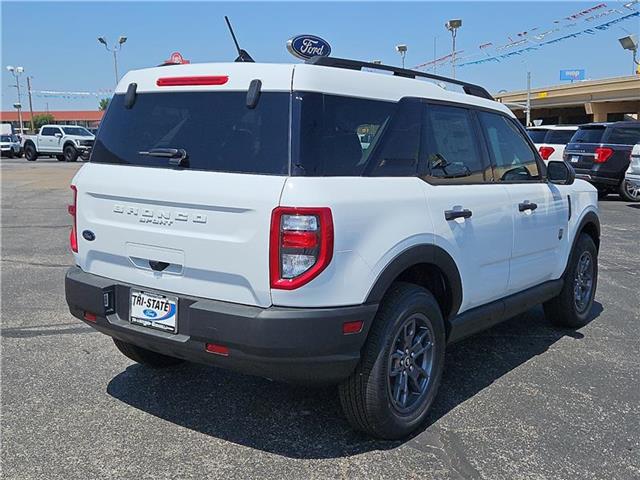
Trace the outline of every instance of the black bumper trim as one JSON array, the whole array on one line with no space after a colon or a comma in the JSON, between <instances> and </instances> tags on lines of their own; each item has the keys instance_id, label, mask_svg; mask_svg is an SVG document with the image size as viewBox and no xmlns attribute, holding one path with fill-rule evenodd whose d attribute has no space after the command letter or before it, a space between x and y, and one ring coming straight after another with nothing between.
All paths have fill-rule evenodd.
<instances>
[{"instance_id":1,"label":"black bumper trim","mask_svg":"<svg viewBox=\"0 0 640 480\"><path fill-rule=\"evenodd\" d=\"M84 272L78 266L68 269L65 280L66 298L71 314L84 321L84 311L98 315L96 322L85 322L100 332L147 349L184 359L208 364L270 378L300 383L336 383L349 376L359 361L360 351L377 310L378 304L328 308L294 308L274 307L264 308L178 295L178 334L173 334L130 324L128 320L130 287L145 289L139 286L126 284ZM205 352L204 346L208 342L223 344L231 349L228 358ZM361 319L365 325L360 333L348 335L342 334L342 323ZM104 296L108 291L115 297L115 311L105 311Z\"/></svg>"}]
</instances>

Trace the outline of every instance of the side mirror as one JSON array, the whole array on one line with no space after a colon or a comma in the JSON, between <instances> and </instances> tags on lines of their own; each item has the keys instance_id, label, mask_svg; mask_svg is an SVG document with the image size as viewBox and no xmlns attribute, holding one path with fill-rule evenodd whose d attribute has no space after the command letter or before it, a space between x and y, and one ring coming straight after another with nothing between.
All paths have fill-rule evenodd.
<instances>
[{"instance_id":1,"label":"side mirror","mask_svg":"<svg viewBox=\"0 0 640 480\"><path fill-rule=\"evenodd\" d=\"M547 164L547 178L552 183L560 185L570 185L574 183L575 179L575 172L572 166L563 161L549 161Z\"/></svg>"},{"instance_id":2,"label":"side mirror","mask_svg":"<svg viewBox=\"0 0 640 480\"><path fill-rule=\"evenodd\" d=\"M53 135L57 138L62 138L62 134L60 133L56 133Z\"/></svg>"}]
</instances>

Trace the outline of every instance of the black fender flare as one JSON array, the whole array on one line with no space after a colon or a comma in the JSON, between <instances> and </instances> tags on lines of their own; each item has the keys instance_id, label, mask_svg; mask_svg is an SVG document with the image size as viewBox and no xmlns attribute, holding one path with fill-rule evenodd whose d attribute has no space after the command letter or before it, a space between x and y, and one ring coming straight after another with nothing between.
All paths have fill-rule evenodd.
<instances>
[{"instance_id":1,"label":"black fender flare","mask_svg":"<svg viewBox=\"0 0 640 480\"><path fill-rule=\"evenodd\" d=\"M25 148L29 145L32 145L36 150L37 153L37 148L34 141L29 139L27 141L26 139L24 143L21 147L22 150L27 149Z\"/></svg>"},{"instance_id":2,"label":"black fender flare","mask_svg":"<svg viewBox=\"0 0 640 480\"><path fill-rule=\"evenodd\" d=\"M390 286L401 273L412 266L420 264L428 264L438 267L442 272L448 288L451 294L451 308L445 321L455 317L462 302L462 287L461 276L454 260L442 247L431 244L421 244L410 247L399 254L389 262L379 275L369 293L365 303L379 303Z\"/></svg>"},{"instance_id":3,"label":"black fender flare","mask_svg":"<svg viewBox=\"0 0 640 480\"><path fill-rule=\"evenodd\" d=\"M600 242L600 233L601 231L599 217L594 211L588 211L581 219L576 229L576 233L572 241L571 248L568 255L566 265L562 277L564 278L571 261L572 256L581 233L585 230L585 228L592 225L597 234L597 239L595 239L596 248L599 250Z\"/></svg>"},{"instance_id":4,"label":"black fender flare","mask_svg":"<svg viewBox=\"0 0 640 480\"><path fill-rule=\"evenodd\" d=\"M66 148L69 144L70 145L75 149L77 150L76 144L71 140L68 140L64 142L63 147L63 152L65 147Z\"/></svg>"}]
</instances>

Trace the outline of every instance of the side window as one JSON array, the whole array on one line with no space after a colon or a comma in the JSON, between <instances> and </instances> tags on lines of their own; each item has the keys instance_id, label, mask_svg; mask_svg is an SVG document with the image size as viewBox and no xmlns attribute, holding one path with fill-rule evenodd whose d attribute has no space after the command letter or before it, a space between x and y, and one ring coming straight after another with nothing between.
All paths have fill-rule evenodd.
<instances>
[{"instance_id":1,"label":"side window","mask_svg":"<svg viewBox=\"0 0 640 480\"><path fill-rule=\"evenodd\" d=\"M58 134L64 135L61 129L57 128L55 128L54 127L52 135L53 133L53 135Z\"/></svg>"},{"instance_id":2,"label":"side window","mask_svg":"<svg viewBox=\"0 0 640 480\"><path fill-rule=\"evenodd\" d=\"M489 166L485 164L479 149L479 144L473 119L469 110L465 108L435 105L429 105L425 110L423 124L423 157L426 162L424 174L425 179L431 183L478 183L490 181L491 175Z\"/></svg>"},{"instance_id":3,"label":"side window","mask_svg":"<svg viewBox=\"0 0 640 480\"><path fill-rule=\"evenodd\" d=\"M41 135L44 136L53 136L54 134L54 129L50 127L46 127L42 129L42 131Z\"/></svg>"},{"instance_id":4,"label":"side window","mask_svg":"<svg viewBox=\"0 0 640 480\"><path fill-rule=\"evenodd\" d=\"M612 128L610 132L609 136L605 143L616 144L630 145L634 145L640 142L640 127L619 127L617 128Z\"/></svg>"},{"instance_id":5,"label":"side window","mask_svg":"<svg viewBox=\"0 0 640 480\"><path fill-rule=\"evenodd\" d=\"M421 122L422 104L411 100L401 100L397 105L397 109L392 115L387 125L383 127L378 143L369 154L373 156L370 160L371 169L368 173L373 176L415 176L417 173L420 151Z\"/></svg>"},{"instance_id":6,"label":"side window","mask_svg":"<svg viewBox=\"0 0 640 480\"><path fill-rule=\"evenodd\" d=\"M495 170L496 180L505 182L516 181L538 181L540 177L535 153L513 121L502 115L479 111L478 115L485 133L489 151Z\"/></svg>"}]
</instances>

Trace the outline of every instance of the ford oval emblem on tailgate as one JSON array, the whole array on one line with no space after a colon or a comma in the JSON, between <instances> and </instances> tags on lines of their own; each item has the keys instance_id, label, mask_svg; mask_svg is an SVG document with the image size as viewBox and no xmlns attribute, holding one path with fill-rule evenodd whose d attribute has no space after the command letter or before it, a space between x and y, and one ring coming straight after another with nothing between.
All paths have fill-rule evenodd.
<instances>
[{"instance_id":1,"label":"ford oval emblem on tailgate","mask_svg":"<svg viewBox=\"0 0 640 480\"><path fill-rule=\"evenodd\" d=\"M83 238L88 241L92 241L95 240L95 235L92 231L88 230L84 230L82 233Z\"/></svg>"}]
</instances>

